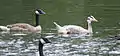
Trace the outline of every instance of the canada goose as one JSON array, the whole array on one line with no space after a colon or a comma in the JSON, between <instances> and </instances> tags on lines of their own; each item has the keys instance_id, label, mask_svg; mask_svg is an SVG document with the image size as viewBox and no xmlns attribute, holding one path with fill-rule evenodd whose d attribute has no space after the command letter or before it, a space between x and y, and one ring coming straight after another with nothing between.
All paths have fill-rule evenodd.
<instances>
[{"instance_id":1,"label":"canada goose","mask_svg":"<svg viewBox=\"0 0 120 56\"><path fill-rule=\"evenodd\" d=\"M77 34L75 33L80 34L86 34L84 35L93 33L92 28L91 22L93 21L98 22L93 16L89 16L87 20L88 25L88 29L84 29L83 27L75 25L67 25L63 26L63 27L59 25L55 22L53 22L56 26L58 33L63 34Z\"/></svg>"},{"instance_id":2,"label":"canada goose","mask_svg":"<svg viewBox=\"0 0 120 56\"><path fill-rule=\"evenodd\" d=\"M39 41L39 48L38 46L39 51L37 53L36 51L36 56L44 56L43 52L43 48L44 44L48 43L52 43L46 38L41 38Z\"/></svg>"},{"instance_id":3,"label":"canada goose","mask_svg":"<svg viewBox=\"0 0 120 56\"><path fill-rule=\"evenodd\" d=\"M20 23L12 24L5 26L0 26L0 29L2 30L6 30L9 31L7 30L14 31L18 31L16 30L21 31L35 32L41 32L41 26L39 24L39 18L40 14L45 14L45 12L44 12L40 9L36 9L35 13L36 19L36 23L35 27L29 24L25 23Z\"/></svg>"}]
</instances>

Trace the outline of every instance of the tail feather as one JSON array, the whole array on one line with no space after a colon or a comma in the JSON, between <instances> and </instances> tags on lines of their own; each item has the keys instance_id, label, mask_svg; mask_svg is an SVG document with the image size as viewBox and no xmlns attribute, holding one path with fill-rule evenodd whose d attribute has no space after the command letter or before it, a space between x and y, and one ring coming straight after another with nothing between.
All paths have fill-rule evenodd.
<instances>
[{"instance_id":1,"label":"tail feather","mask_svg":"<svg viewBox=\"0 0 120 56\"><path fill-rule=\"evenodd\" d=\"M6 31L10 30L10 28L8 28L5 26L0 26L0 29Z\"/></svg>"},{"instance_id":2,"label":"tail feather","mask_svg":"<svg viewBox=\"0 0 120 56\"><path fill-rule=\"evenodd\" d=\"M53 22L56 26L57 29L63 28L55 22Z\"/></svg>"}]
</instances>

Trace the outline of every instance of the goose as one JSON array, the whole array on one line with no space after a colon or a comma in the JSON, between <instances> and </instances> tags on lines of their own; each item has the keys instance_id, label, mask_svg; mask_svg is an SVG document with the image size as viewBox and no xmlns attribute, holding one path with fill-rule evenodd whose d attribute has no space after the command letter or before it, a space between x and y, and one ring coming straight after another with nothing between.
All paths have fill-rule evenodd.
<instances>
[{"instance_id":1,"label":"goose","mask_svg":"<svg viewBox=\"0 0 120 56\"><path fill-rule=\"evenodd\" d=\"M88 29L86 29L80 26L74 25L64 25L63 27L58 24L55 22L53 22L55 25L58 33L61 34L85 34L83 35L92 34L93 33L92 28L91 22L93 21L98 22L98 20L96 20L94 16L93 17L92 15L88 17L87 20L88 25Z\"/></svg>"},{"instance_id":2,"label":"goose","mask_svg":"<svg viewBox=\"0 0 120 56\"><path fill-rule=\"evenodd\" d=\"M43 52L43 48L44 44L48 43L52 43L46 38L41 38L39 41L39 43L38 52L36 52L36 56L44 56Z\"/></svg>"},{"instance_id":3,"label":"goose","mask_svg":"<svg viewBox=\"0 0 120 56\"><path fill-rule=\"evenodd\" d=\"M25 23L20 23L12 24L5 26L0 26L0 29L4 31L4 30L9 31L22 31L35 32L41 32L41 26L39 24L39 18L40 14L45 14L45 12L44 12L40 9L36 9L35 13L36 19L36 23L35 27L29 24Z\"/></svg>"}]
</instances>

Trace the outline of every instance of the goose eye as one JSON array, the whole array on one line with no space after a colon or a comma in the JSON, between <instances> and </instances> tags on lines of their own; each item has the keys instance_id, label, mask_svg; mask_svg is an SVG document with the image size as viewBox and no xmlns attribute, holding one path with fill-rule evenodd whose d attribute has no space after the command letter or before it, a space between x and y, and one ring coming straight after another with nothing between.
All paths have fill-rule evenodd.
<instances>
[{"instance_id":1,"label":"goose eye","mask_svg":"<svg viewBox=\"0 0 120 56\"><path fill-rule=\"evenodd\" d=\"M90 16L90 18L93 18L93 16Z\"/></svg>"},{"instance_id":2,"label":"goose eye","mask_svg":"<svg viewBox=\"0 0 120 56\"><path fill-rule=\"evenodd\" d=\"M88 17L88 20L91 20L91 17Z\"/></svg>"}]
</instances>

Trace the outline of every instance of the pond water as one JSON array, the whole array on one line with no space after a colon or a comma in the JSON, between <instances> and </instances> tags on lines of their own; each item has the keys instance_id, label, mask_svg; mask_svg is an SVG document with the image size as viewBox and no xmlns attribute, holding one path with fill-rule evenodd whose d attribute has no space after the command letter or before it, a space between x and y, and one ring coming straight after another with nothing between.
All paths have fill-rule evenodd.
<instances>
[{"instance_id":1,"label":"pond water","mask_svg":"<svg viewBox=\"0 0 120 56\"><path fill-rule=\"evenodd\" d=\"M0 3L0 8L1 6L0 13L0 25L6 25L16 23L28 23L34 25L34 11L36 8L40 8L47 13L45 14L47 15L41 15L40 20L40 25L41 25L43 29L41 34L33 33L29 33L26 35L24 34L20 35L16 33L12 33L0 32L0 56L35 56L37 51L38 51L38 42L41 37L44 37L49 39L52 43L45 44L44 47L44 55L47 56L120 56L120 26L120 19L119 21L120 15L120 5L119 0L112 0L114 1L106 0L63 0L29 0L31 1L25 0L10 0L12 1L5 0L1 0ZM85 28L87 28L86 18L90 15L93 15L99 22L92 23L93 29L94 32L92 37L86 36L88 37L80 37L72 36L66 37L58 36L56 33L55 25L53 23L54 21L58 23L62 26L67 24L80 25Z\"/></svg>"},{"instance_id":2,"label":"pond water","mask_svg":"<svg viewBox=\"0 0 120 56\"><path fill-rule=\"evenodd\" d=\"M52 43L45 44L43 49L44 53L45 56L119 56L120 54L120 37L118 36L107 36L103 38L99 37L100 36L84 37L85 36L81 37L66 37L58 36L55 34L51 33L50 35L50 33L44 34L46 33L39 35L41 34L35 34L31 33L33 34L24 35L20 35L9 33L2 33L0 38L0 55L3 56L33 56L37 55L36 53L38 50L38 42L41 37L44 37L49 39Z\"/></svg>"}]
</instances>

